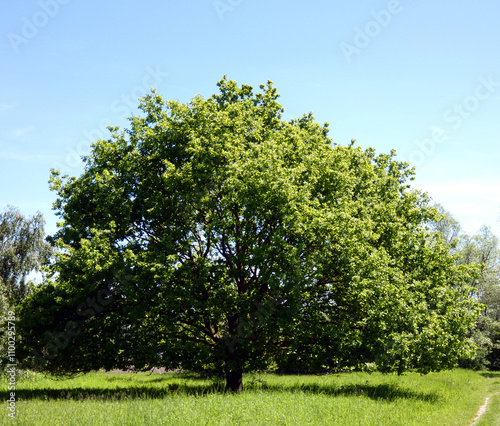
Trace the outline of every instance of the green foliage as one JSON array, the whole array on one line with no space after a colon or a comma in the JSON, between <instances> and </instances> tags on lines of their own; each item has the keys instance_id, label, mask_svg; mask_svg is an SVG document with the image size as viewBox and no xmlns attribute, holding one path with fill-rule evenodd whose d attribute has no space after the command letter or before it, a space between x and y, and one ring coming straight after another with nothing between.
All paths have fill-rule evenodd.
<instances>
[{"instance_id":1,"label":"green foliage","mask_svg":"<svg viewBox=\"0 0 500 426\"><path fill-rule=\"evenodd\" d=\"M59 196L55 206L63 222L53 240L61 250L53 267L54 281L27 298L19 313L23 339L22 352L26 357L35 352L37 366L55 372L73 372L104 368L149 368L155 366L224 372L235 387L242 371L276 367L304 371L362 369L371 364L382 370L402 372L412 368L425 372L451 367L472 348L465 336L476 318L477 306L469 296L474 268L456 265L445 244L424 226L439 215L429 205L425 194L408 189L413 173L408 164L395 161L395 153L377 155L373 149L332 145L326 125L318 125L311 114L287 122L282 120L278 94L270 81L256 94L251 87L223 79L218 84L221 92L207 99L196 97L188 104L164 100L155 92L145 97L140 106L144 116L131 118L130 130L111 129L112 138L95 142L81 177L66 178L54 170L50 185Z\"/></svg>"},{"instance_id":2,"label":"green foliage","mask_svg":"<svg viewBox=\"0 0 500 426\"><path fill-rule=\"evenodd\" d=\"M462 237L461 231L462 232L460 223L439 203L434 206L439 214L438 218L429 224L432 232L437 232L442 238L445 244L448 246L451 253L456 254L459 241L459 237Z\"/></svg>"},{"instance_id":3,"label":"green foliage","mask_svg":"<svg viewBox=\"0 0 500 426\"><path fill-rule=\"evenodd\" d=\"M27 276L34 271L39 271L47 263L52 251L50 246L45 240L43 215L39 213L31 218L26 218L15 208L8 206L6 210L0 214L0 351L2 355L0 361L1 365L8 362L6 357L7 351L6 319L9 311L14 311L17 304L21 302L32 290L32 284L27 281Z\"/></svg>"},{"instance_id":4,"label":"green foliage","mask_svg":"<svg viewBox=\"0 0 500 426\"><path fill-rule=\"evenodd\" d=\"M483 226L477 234L471 237L463 236L460 246L459 258L461 263L480 265L481 271L476 283L477 291L476 296L484 306L482 314L478 319L473 334L477 349L473 362L472 367L477 369L488 368L495 370L500 369L500 250L498 237L492 234L491 229Z\"/></svg>"},{"instance_id":5,"label":"green foliage","mask_svg":"<svg viewBox=\"0 0 500 426\"><path fill-rule=\"evenodd\" d=\"M436 205L437 209L442 216L436 221L431 223L431 228L440 233L444 241L449 247L450 253L454 253L457 265L474 265L480 270L474 282L474 291L471 295L482 303L483 308L471 332L471 337L476 347L474 357L460 360L461 367L480 370L489 368L495 370L500 369L500 251L498 238L494 235L489 227L483 226L476 235L470 236L462 233L460 224L442 206Z\"/></svg>"},{"instance_id":6,"label":"green foliage","mask_svg":"<svg viewBox=\"0 0 500 426\"><path fill-rule=\"evenodd\" d=\"M31 218L26 218L15 208L8 206L6 210L0 214L0 284L3 298L10 299L15 303L22 300L30 291L30 287L26 281L26 277L33 271L38 271L48 260L51 254L51 247L45 240L43 215L39 213Z\"/></svg>"}]
</instances>

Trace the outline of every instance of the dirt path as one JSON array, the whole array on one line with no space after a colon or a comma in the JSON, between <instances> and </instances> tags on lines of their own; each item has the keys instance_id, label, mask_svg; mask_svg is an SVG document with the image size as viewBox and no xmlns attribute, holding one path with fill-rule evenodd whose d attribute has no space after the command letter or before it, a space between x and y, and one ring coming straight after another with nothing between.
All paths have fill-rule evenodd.
<instances>
[{"instance_id":1,"label":"dirt path","mask_svg":"<svg viewBox=\"0 0 500 426\"><path fill-rule=\"evenodd\" d=\"M480 418L486 411L488 403L491 397L498 394L499 393L496 393L486 398L484 403L483 404L479 409L476 415L476 416L471 424L471 426L472 426L477 423L477 422Z\"/></svg>"}]
</instances>

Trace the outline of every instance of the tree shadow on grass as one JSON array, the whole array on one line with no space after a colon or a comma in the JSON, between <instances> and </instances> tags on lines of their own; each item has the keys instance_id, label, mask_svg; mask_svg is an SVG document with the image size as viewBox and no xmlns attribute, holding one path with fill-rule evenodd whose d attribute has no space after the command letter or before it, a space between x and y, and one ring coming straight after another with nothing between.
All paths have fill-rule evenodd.
<instances>
[{"instance_id":1,"label":"tree shadow on grass","mask_svg":"<svg viewBox=\"0 0 500 426\"><path fill-rule=\"evenodd\" d=\"M32 389L17 389L16 394L17 400L40 400L44 401L57 400L100 400L109 401L133 399L158 399L175 396L202 396L212 394L225 394L225 387L223 382L215 382L211 384L187 382L175 383L166 383L162 386L158 386L158 382L164 381L163 377L151 380L157 384L150 386L146 383L139 385L129 385L125 383L121 386L113 388L100 387L78 387L67 389L40 388ZM328 385L306 384L282 385L270 385L261 381L257 382L251 381L245 384L245 390L267 393L302 393L306 395L325 395L333 397L365 397L375 400L381 400L389 402L400 399L414 400L432 403L437 403L440 398L439 394L434 392L427 393L414 391L392 384L384 384L372 385L368 384ZM7 400L10 396L9 391L0 391L1 400Z\"/></svg>"},{"instance_id":2,"label":"tree shadow on grass","mask_svg":"<svg viewBox=\"0 0 500 426\"><path fill-rule=\"evenodd\" d=\"M147 383L157 383L164 382L166 381L164 377L159 376L156 378L148 378ZM116 377L110 376L112 377L107 377L106 380L108 382L116 382L120 383L121 381L123 384L124 380L123 377ZM133 378L126 378L125 380L129 381L133 380Z\"/></svg>"},{"instance_id":3,"label":"tree shadow on grass","mask_svg":"<svg viewBox=\"0 0 500 426\"><path fill-rule=\"evenodd\" d=\"M484 371L479 373L482 376L488 378L500 378L500 371Z\"/></svg>"},{"instance_id":4,"label":"tree shadow on grass","mask_svg":"<svg viewBox=\"0 0 500 426\"><path fill-rule=\"evenodd\" d=\"M352 384L336 386L332 385L303 384L305 385L281 386L265 386L264 389L278 392L302 392L308 394L321 394L335 397L344 396L348 397L357 396L362 396L377 400L392 401L402 399L416 400L426 402L435 403L439 401L440 397L438 393L434 392L427 393L414 391L410 389L406 389L394 384L380 384L376 385L364 384Z\"/></svg>"}]
</instances>

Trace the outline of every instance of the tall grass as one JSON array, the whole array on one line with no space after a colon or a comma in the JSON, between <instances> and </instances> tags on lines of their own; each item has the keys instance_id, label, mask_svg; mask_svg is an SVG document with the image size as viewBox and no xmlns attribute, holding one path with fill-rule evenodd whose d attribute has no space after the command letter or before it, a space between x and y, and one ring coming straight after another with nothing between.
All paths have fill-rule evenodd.
<instances>
[{"instance_id":1,"label":"tall grass","mask_svg":"<svg viewBox=\"0 0 500 426\"><path fill-rule=\"evenodd\" d=\"M39 374L18 382L16 422L10 422L5 409L0 415L0 424L45 425L270 425L469 425L487 396L500 390L500 378L487 378L479 373L463 370L422 375L410 373L401 376L363 373L317 376L284 376L269 374L253 374L245 376L245 391L240 394L223 393L221 385L195 375L183 374L110 374L94 373L67 380L57 380ZM7 400L6 384L2 383L0 393L3 400Z\"/></svg>"}]
</instances>

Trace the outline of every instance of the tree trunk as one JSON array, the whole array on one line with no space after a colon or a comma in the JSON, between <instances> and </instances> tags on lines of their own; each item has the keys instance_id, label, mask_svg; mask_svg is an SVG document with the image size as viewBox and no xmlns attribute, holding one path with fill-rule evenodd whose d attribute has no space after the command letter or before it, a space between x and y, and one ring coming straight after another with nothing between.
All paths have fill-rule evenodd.
<instances>
[{"instance_id":1,"label":"tree trunk","mask_svg":"<svg viewBox=\"0 0 500 426\"><path fill-rule=\"evenodd\" d=\"M241 357L241 348L239 348L242 338L238 334L239 317L237 313L228 318L229 335L226 340L226 345L225 349L226 355L225 365L226 383L226 391L239 392L243 390L242 378L243 372Z\"/></svg>"},{"instance_id":2,"label":"tree trunk","mask_svg":"<svg viewBox=\"0 0 500 426\"><path fill-rule=\"evenodd\" d=\"M226 391L237 392L241 392L243 389L243 385L242 378L243 374L242 369L235 369L237 370L226 371Z\"/></svg>"}]
</instances>

